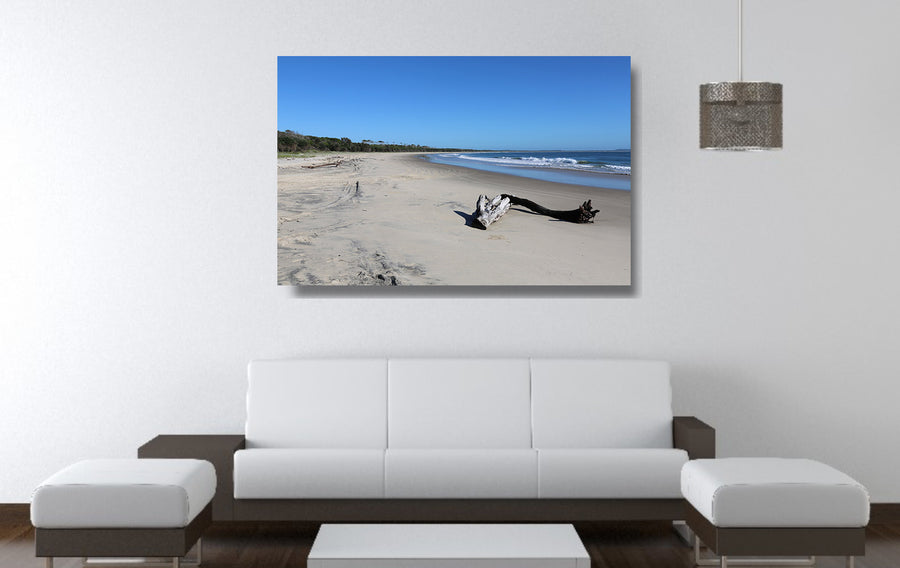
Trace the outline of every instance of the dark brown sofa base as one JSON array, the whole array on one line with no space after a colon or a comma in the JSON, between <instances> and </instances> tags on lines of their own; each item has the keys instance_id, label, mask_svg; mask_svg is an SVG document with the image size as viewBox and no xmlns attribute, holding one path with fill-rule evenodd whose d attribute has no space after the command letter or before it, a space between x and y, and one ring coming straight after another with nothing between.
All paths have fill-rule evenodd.
<instances>
[{"instance_id":1,"label":"dark brown sofa base","mask_svg":"<svg viewBox=\"0 0 900 568\"><path fill-rule=\"evenodd\" d=\"M210 503L190 524L182 528L110 528L56 529L36 528L35 534L36 557L184 557L212 522L212 507Z\"/></svg>"},{"instance_id":2,"label":"dark brown sofa base","mask_svg":"<svg viewBox=\"0 0 900 568\"><path fill-rule=\"evenodd\" d=\"M559 522L625 520L684 520L685 500L679 499L299 499L293 500L271 499L234 499L234 521L384 522Z\"/></svg>"},{"instance_id":3,"label":"dark brown sofa base","mask_svg":"<svg viewBox=\"0 0 900 568\"><path fill-rule=\"evenodd\" d=\"M142 446L137 453L140 458L194 458L210 460L215 466L219 481L214 499L214 521L381 522L539 522L684 520L684 502L682 498L672 499L233 499L233 454L246 446L243 435L160 435ZM715 429L693 416L675 416L672 423L673 447L685 450L690 459L714 458L716 446Z\"/></svg>"},{"instance_id":4,"label":"dark brown sofa base","mask_svg":"<svg viewBox=\"0 0 900 568\"><path fill-rule=\"evenodd\" d=\"M824 527L820 528L794 528L752 527L748 528L716 527L691 505L685 502L687 524L707 547L719 556L859 556L865 555L865 527L843 528Z\"/></svg>"}]
</instances>

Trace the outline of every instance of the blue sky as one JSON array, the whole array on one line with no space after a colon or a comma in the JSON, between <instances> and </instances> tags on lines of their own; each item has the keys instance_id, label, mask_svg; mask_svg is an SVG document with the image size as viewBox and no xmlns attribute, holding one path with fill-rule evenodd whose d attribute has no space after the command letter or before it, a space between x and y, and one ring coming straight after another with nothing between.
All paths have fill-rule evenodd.
<instances>
[{"instance_id":1,"label":"blue sky","mask_svg":"<svg viewBox=\"0 0 900 568\"><path fill-rule=\"evenodd\" d=\"M441 147L516 150L591 150L631 148L630 57L278 57L278 129L318 136L347 137L356 142L366 139Z\"/></svg>"}]
</instances>

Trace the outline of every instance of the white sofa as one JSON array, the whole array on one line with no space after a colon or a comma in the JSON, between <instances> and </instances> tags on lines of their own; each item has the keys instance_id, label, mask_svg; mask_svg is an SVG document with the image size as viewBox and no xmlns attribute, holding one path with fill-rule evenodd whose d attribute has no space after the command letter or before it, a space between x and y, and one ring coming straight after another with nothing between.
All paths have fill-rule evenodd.
<instances>
[{"instance_id":1,"label":"white sofa","mask_svg":"<svg viewBox=\"0 0 900 568\"><path fill-rule=\"evenodd\" d=\"M690 457L714 457L714 430L694 418L672 418L669 366L666 362L586 359L520 359L339 359L254 361L250 363L245 448L234 453L234 519L263 520L460 520L648 518L681 518L680 470Z\"/></svg>"}]
</instances>

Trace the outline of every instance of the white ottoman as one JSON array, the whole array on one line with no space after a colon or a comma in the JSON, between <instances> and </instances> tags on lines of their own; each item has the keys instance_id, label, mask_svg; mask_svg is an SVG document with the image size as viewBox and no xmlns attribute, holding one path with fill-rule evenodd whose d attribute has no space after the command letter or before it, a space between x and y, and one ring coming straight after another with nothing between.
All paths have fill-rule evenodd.
<instances>
[{"instance_id":1,"label":"white ottoman","mask_svg":"<svg viewBox=\"0 0 900 568\"><path fill-rule=\"evenodd\" d=\"M848 566L853 566L853 556L865 553L865 529L869 519L869 498L865 488L846 474L819 462L803 459L757 458L693 459L682 468L681 477L682 494L688 502L687 523L699 538L694 540L697 564L720 564L725 568L728 556L770 555L789 556L839 555L847 557ZM700 539L721 558L718 562L702 561L699 556ZM813 563L813 559L793 563Z\"/></svg>"},{"instance_id":2,"label":"white ottoman","mask_svg":"<svg viewBox=\"0 0 900 568\"><path fill-rule=\"evenodd\" d=\"M216 486L215 470L210 462L188 459L103 459L82 461L64 469L44 481L34 492L31 505L31 520L36 529L36 557L47 557L47 566L52 567L53 557L171 557L176 567L211 523L211 502Z\"/></svg>"}]
</instances>

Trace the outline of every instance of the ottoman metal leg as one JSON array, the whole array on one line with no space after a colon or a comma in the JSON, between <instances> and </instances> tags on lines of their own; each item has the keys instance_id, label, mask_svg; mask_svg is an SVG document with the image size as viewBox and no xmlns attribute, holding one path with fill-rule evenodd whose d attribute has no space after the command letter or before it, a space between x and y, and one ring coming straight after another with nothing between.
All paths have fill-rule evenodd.
<instances>
[{"instance_id":1,"label":"ottoman metal leg","mask_svg":"<svg viewBox=\"0 0 900 568\"><path fill-rule=\"evenodd\" d=\"M694 561L697 566L718 566L725 568L729 565L734 566L815 566L816 562L816 556L811 556L804 558L789 558L783 559L761 558L749 558L738 560L730 560L726 555L721 556L717 559L713 558L701 558L700 549L701 540L695 533L694 538ZM853 568L852 561L852 557L848 557L848 564L847 568Z\"/></svg>"},{"instance_id":2,"label":"ottoman metal leg","mask_svg":"<svg viewBox=\"0 0 900 568\"><path fill-rule=\"evenodd\" d=\"M54 562L54 561L53 557L46 557L45 562L45 568L53 568Z\"/></svg>"},{"instance_id":3,"label":"ottoman metal leg","mask_svg":"<svg viewBox=\"0 0 900 568\"><path fill-rule=\"evenodd\" d=\"M82 564L83 568L92 568L96 567L111 568L116 568L120 567L129 568L166 568L171 565L174 568L181 568L184 566L195 568L199 567L202 562L202 538L199 538L194 548L196 549L196 557L192 559L187 558L175 557L149 558L142 562L128 562L117 564L107 561L96 561L86 557L82 558ZM53 568L52 563L52 558L47 558L48 562L46 568ZM171 563L167 558L172 558Z\"/></svg>"},{"instance_id":4,"label":"ottoman metal leg","mask_svg":"<svg viewBox=\"0 0 900 568\"><path fill-rule=\"evenodd\" d=\"M855 557L851 555L852 556L847 556L846 561L846 568L854 568L855 564Z\"/></svg>"},{"instance_id":5,"label":"ottoman metal leg","mask_svg":"<svg viewBox=\"0 0 900 568\"><path fill-rule=\"evenodd\" d=\"M689 547L692 546L695 535L685 521L673 521L672 524L673 530L680 540Z\"/></svg>"}]
</instances>

